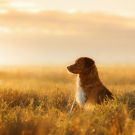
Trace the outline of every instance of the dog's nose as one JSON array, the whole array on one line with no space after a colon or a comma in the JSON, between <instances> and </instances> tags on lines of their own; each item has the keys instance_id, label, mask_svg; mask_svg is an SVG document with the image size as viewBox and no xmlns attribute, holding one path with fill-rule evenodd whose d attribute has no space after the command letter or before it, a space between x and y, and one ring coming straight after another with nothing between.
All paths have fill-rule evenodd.
<instances>
[{"instance_id":1,"label":"dog's nose","mask_svg":"<svg viewBox=\"0 0 135 135\"><path fill-rule=\"evenodd\" d=\"M67 69L70 70L70 66L67 66Z\"/></svg>"}]
</instances>

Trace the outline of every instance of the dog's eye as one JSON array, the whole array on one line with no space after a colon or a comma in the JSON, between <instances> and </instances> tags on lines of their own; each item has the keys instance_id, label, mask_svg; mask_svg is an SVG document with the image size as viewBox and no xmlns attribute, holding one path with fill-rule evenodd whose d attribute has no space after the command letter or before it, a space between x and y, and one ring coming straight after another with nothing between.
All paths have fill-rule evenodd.
<instances>
[{"instance_id":1,"label":"dog's eye","mask_svg":"<svg viewBox=\"0 0 135 135\"><path fill-rule=\"evenodd\" d=\"M79 64L81 64L81 61L76 62Z\"/></svg>"}]
</instances>

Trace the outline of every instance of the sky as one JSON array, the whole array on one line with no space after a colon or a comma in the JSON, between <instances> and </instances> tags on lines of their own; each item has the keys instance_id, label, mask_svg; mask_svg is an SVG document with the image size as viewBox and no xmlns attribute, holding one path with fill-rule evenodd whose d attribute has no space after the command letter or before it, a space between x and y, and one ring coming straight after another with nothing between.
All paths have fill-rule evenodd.
<instances>
[{"instance_id":1,"label":"sky","mask_svg":"<svg viewBox=\"0 0 135 135\"><path fill-rule=\"evenodd\" d=\"M54 64L74 62L76 58L84 56L93 58L97 63L114 64L130 63L133 64L135 63L135 7L134 9L135 1L133 0L115 0L111 1L105 0L94 0L96 1L88 0L24 0L20 1L6 0L0 0L0 65L6 65L40 64L45 65L43 64L56 63Z\"/></svg>"}]
</instances>

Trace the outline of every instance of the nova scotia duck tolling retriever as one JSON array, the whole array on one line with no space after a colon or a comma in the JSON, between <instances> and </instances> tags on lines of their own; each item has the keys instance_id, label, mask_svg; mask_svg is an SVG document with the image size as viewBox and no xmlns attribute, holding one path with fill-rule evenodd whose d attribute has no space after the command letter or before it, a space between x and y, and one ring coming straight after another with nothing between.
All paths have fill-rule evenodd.
<instances>
[{"instance_id":1,"label":"nova scotia duck tolling retriever","mask_svg":"<svg viewBox=\"0 0 135 135\"><path fill-rule=\"evenodd\" d=\"M78 74L77 84L78 86L76 97L76 99L83 107L85 106L87 107L91 105L100 104L105 101L106 101L107 98L112 99L114 99L111 92L104 86L99 78L98 73L94 60L90 59L92 58L85 57L81 57L77 59L74 64L67 67L68 71L74 74Z\"/></svg>"}]
</instances>

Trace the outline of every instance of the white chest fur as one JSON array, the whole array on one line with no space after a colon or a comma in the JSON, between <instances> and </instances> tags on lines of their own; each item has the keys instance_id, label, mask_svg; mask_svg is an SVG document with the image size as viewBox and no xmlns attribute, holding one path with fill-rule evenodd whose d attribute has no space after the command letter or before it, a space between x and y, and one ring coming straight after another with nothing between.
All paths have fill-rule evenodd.
<instances>
[{"instance_id":1,"label":"white chest fur","mask_svg":"<svg viewBox=\"0 0 135 135\"><path fill-rule=\"evenodd\" d=\"M81 83L79 77L77 79L77 83L78 91L76 95L76 101L78 102L84 107L86 99L85 96L85 94L82 87L81 88Z\"/></svg>"}]
</instances>

